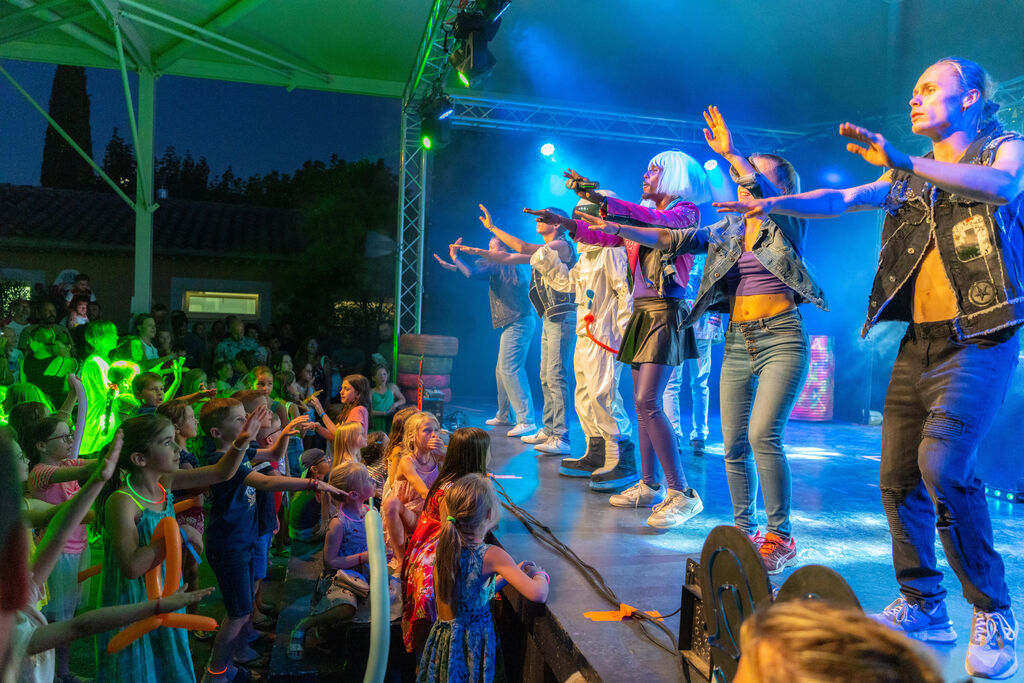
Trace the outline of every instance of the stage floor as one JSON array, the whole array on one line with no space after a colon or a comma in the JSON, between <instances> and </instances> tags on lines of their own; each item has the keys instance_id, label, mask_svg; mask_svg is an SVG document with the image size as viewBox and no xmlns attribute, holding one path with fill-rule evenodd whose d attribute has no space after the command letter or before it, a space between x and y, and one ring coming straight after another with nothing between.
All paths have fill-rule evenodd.
<instances>
[{"instance_id":1,"label":"stage floor","mask_svg":"<svg viewBox=\"0 0 1024 683\"><path fill-rule=\"evenodd\" d=\"M714 414L706 457L696 457L684 452L683 463L690 483L702 497L705 511L677 530L661 531L645 526L646 511L611 508L606 496L592 492L583 480L558 475L559 457L542 455L516 438L504 437L507 428L489 428L492 438L492 467L512 499L547 525L585 561L597 568L622 601L638 608L668 614L678 609L686 555L698 555L710 529L733 521L725 478L720 430ZM890 540L877 489L881 427L839 423L793 422L788 425L785 442L793 477L793 530L798 546L798 564L822 564L834 568L851 584L866 611L879 611L899 595L891 566ZM496 533L515 560L533 559L551 573L553 581L547 606L588 661L605 682L678 680L679 670L672 657L645 640L634 623L590 622L582 613L610 609L572 566L534 540L519 521L506 512ZM992 501L990 505L997 547L1006 561L1006 577L1019 619L1024 617L1024 546L1019 539L1024 506ZM956 645L935 650L948 681L966 679L963 661L969 636L971 612L937 542L940 567L946 575L947 604L959 637ZM482 426L494 413L494 404L458 401L447 409L464 411L471 426ZM574 456L582 453L584 442L577 423L570 425ZM680 622L675 615L664 622L676 633ZM1012 680L1024 681L1023 668ZM758 511L763 530L763 510ZM780 583L790 571L776 578ZM656 628L650 631L665 639Z\"/></svg>"}]
</instances>

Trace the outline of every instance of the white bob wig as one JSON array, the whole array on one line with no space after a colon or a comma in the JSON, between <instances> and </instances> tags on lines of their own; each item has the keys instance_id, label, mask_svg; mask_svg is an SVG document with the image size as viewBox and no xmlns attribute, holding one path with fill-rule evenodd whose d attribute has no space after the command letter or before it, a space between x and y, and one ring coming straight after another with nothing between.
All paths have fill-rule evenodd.
<instances>
[{"instance_id":1,"label":"white bob wig","mask_svg":"<svg viewBox=\"0 0 1024 683\"><path fill-rule=\"evenodd\" d=\"M658 153L649 163L660 168L661 172L655 192L680 198L685 201L699 204L709 201L711 197L708 181L702 165L688 155L678 150L671 150Z\"/></svg>"}]
</instances>

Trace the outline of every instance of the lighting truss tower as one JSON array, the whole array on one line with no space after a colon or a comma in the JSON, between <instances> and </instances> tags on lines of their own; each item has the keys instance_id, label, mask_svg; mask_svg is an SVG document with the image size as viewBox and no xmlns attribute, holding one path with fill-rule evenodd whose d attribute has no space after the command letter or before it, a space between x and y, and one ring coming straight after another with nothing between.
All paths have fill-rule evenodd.
<instances>
[{"instance_id":1,"label":"lighting truss tower","mask_svg":"<svg viewBox=\"0 0 1024 683\"><path fill-rule=\"evenodd\" d=\"M428 156L421 147L420 138L419 103L437 80L444 79L450 69L444 44L446 36L443 26L453 22L458 12L457 4L435 0L431 9L413 68L403 93L402 108L399 184L399 211L396 240L397 270L396 268L394 358L397 359L397 341L402 333L420 333L422 303L425 226L426 218L425 212L428 178Z\"/></svg>"}]
</instances>

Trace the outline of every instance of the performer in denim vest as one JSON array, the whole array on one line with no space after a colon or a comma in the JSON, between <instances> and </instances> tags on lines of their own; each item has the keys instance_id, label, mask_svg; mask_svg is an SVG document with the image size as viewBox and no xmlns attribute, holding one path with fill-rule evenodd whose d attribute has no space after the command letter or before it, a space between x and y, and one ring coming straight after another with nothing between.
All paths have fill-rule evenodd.
<instances>
[{"instance_id":1,"label":"performer in denim vest","mask_svg":"<svg viewBox=\"0 0 1024 683\"><path fill-rule=\"evenodd\" d=\"M886 171L877 181L845 190L824 189L802 194L722 203L719 209L752 215L835 216L852 210L881 209L886 211L878 266L863 332L882 319L909 322L893 370L884 410L880 481L883 504L892 536L894 567L902 594L876 618L916 639L951 643L957 638L947 613L934 548L936 526L948 561L974 610L965 668L975 677L1008 678L1016 669L1016 627L1001 557L994 547L991 522L982 484L975 473L977 450L1004 398L1018 358L1017 330L1024 318L1024 136L1004 132L994 116L998 106L991 100L994 84L979 64L960 58L945 58L930 66L917 81L909 103L912 132L930 138L933 151L922 157L908 156L878 134L849 123L840 125L840 134L851 139L847 149Z\"/></svg>"},{"instance_id":2,"label":"performer in denim vest","mask_svg":"<svg viewBox=\"0 0 1024 683\"><path fill-rule=\"evenodd\" d=\"M569 360L573 350L576 307L573 294L553 290L542 274L532 269L528 294L530 301L541 320L540 382L543 395L542 428L533 433L536 427L520 425L508 432L507 436L519 436L523 442L533 444L536 450L549 455L568 455L571 451L566 416L571 409L567 379ZM546 223L538 219L536 223L536 232L543 240L541 244L527 242L495 226L488 209L481 204L480 220L484 227L513 252L480 249L458 244L460 250L499 264L530 265L532 256L544 246L550 247L569 269L575 265L577 257L571 242L565 239L565 229L558 223ZM549 211L567 219L565 211L549 206Z\"/></svg>"}]
</instances>

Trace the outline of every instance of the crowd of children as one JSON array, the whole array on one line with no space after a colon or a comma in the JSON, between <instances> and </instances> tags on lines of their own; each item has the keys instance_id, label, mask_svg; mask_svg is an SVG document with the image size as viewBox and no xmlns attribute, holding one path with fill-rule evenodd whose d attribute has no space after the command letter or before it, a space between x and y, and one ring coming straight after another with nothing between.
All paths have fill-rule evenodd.
<instances>
[{"instance_id":1,"label":"crowd of children","mask_svg":"<svg viewBox=\"0 0 1024 683\"><path fill-rule=\"evenodd\" d=\"M275 624L275 613L261 596L271 548L295 542L322 545L322 571L307 616L298 621L288 644L289 656L302 659L311 639L323 640L329 628L368 613L370 555L363 518L371 504L380 508L384 523L392 621L401 622L406 649L422 659L417 671L429 680L447 680L448 656L441 651L464 641L486 645L481 658L464 664L481 675L493 670L497 647L493 627L483 613L498 574L536 600L547 595L547 576L528 565L517 567L503 551L482 541L499 517L486 472L490 439L475 427L444 433L435 416L407 405L389 382L386 364L374 357L373 384L363 374L335 375L318 339L307 339L294 354L280 347L260 357L261 340L230 318L222 325L224 338L209 355L181 334L195 335L174 312L167 335L162 325L166 310L134 317L129 335L107 320L78 321L67 336L46 320L6 328L5 340L27 334L29 356L57 370L40 387L27 380L24 359L18 357L1 404L0 469L22 473L6 485L21 489L19 524L4 518L4 549L18 559L0 593L11 645L3 648L4 680L77 681L68 647L77 638L96 636L95 664L97 680L256 680L268 662L254 647ZM225 615L216 629L158 627L133 639L117 632L149 616L175 612L197 615L200 601L215 590ZM190 639L213 640L208 662L193 661ZM434 562L445 566L442 599L434 600ZM200 588L199 563L208 563L217 585ZM88 575L96 575L98 606L89 605ZM452 494L459 507L445 507Z\"/></svg>"}]
</instances>

